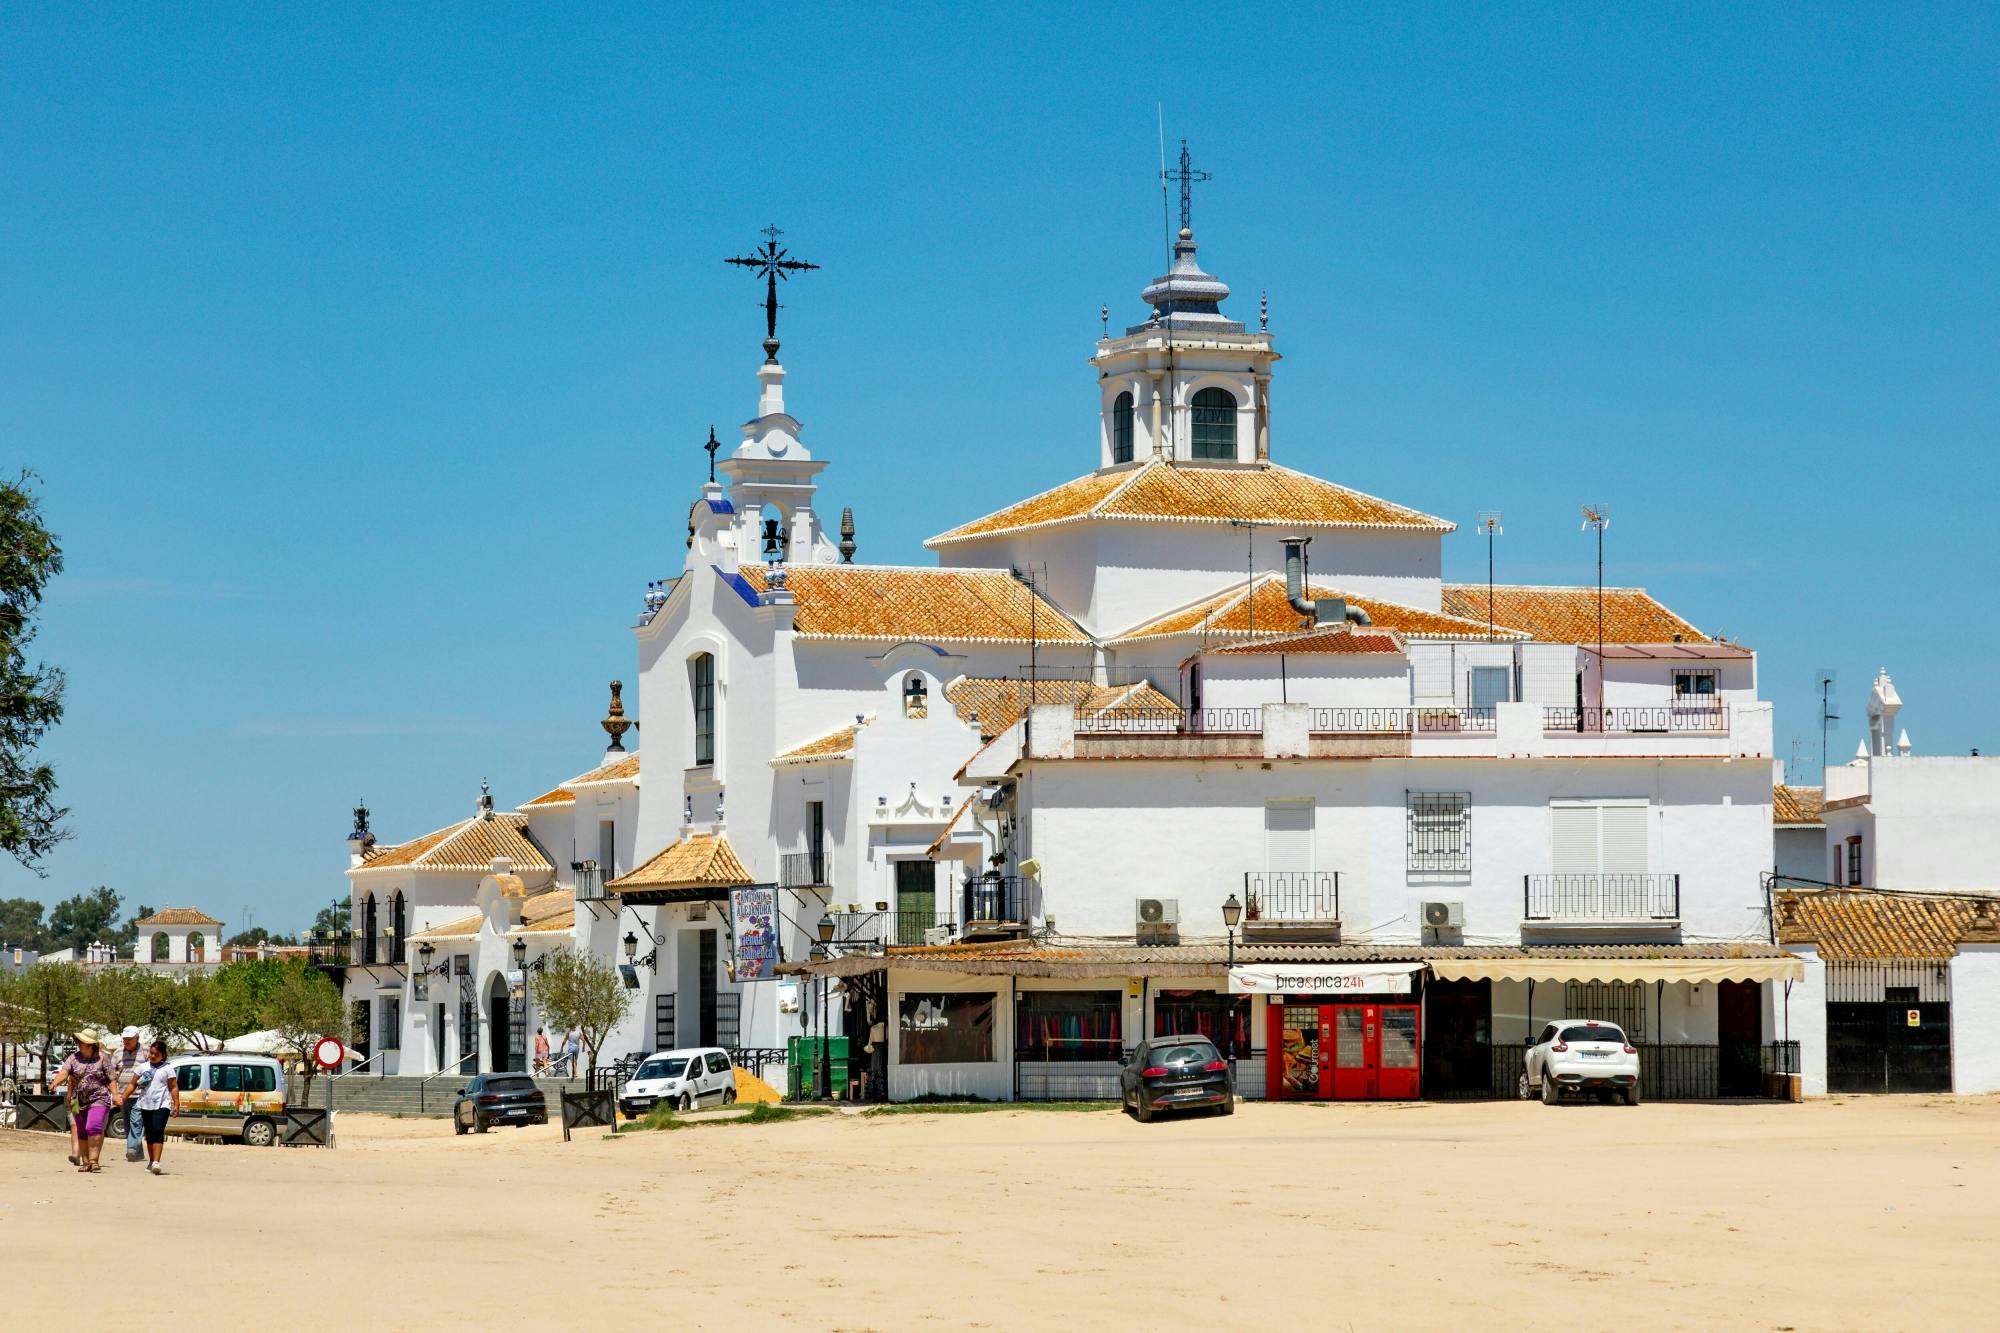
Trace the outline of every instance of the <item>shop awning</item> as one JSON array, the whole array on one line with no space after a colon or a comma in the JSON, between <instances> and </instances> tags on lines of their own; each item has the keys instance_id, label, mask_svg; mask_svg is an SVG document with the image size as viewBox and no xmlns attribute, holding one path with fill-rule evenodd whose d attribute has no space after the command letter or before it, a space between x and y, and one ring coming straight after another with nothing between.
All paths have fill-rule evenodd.
<instances>
[{"instance_id":1,"label":"shop awning","mask_svg":"<svg viewBox=\"0 0 2000 1333\"><path fill-rule=\"evenodd\" d=\"M1439 980L1498 980L1556 982L1775 982L1803 980L1804 964L1796 957L1704 958L1583 957L1555 958L1432 958L1427 966Z\"/></svg>"},{"instance_id":2,"label":"shop awning","mask_svg":"<svg viewBox=\"0 0 2000 1333\"><path fill-rule=\"evenodd\" d=\"M1421 962L1268 964L1235 967L1228 971L1228 991L1232 994L1359 994L1382 993L1407 994L1413 990L1412 976L1426 965Z\"/></svg>"}]
</instances>

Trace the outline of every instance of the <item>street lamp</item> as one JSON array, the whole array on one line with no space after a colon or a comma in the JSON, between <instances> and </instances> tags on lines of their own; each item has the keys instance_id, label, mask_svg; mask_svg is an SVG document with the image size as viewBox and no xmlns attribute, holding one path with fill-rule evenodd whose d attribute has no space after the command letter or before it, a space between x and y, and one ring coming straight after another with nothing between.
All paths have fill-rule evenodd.
<instances>
[{"instance_id":1,"label":"street lamp","mask_svg":"<svg viewBox=\"0 0 2000 1333\"><path fill-rule=\"evenodd\" d=\"M1228 967L1233 971L1234 959L1235 931L1242 918L1243 907L1236 895L1231 893L1220 908L1228 935ZM1224 995L1225 1002L1224 1025L1229 1037L1230 1095L1234 1096L1236 1069L1235 999L1225 982Z\"/></svg>"},{"instance_id":2,"label":"street lamp","mask_svg":"<svg viewBox=\"0 0 2000 1333\"><path fill-rule=\"evenodd\" d=\"M836 930L836 924L829 912L824 912L816 924L816 930L819 942L824 946L832 943Z\"/></svg>"},{"instance_id":3,"label":"street lamp","mask_svg":"<svg viewBox=\"0 0 2000 1333\"><path fill-rule=\"evenodd\" d=\"M638 940L634 932L628 931L623 938L622 943L624 954L629 964L636 958Z\"/></svg>"},{"instance_id":4,"label":"street lamp","mask_svg":"<svg viewBox=\"0 0 2000 1333\"><path fill-rule=\"evenodd\" d=\"M1233 892L1225 901L1221 909L1223 919L1228 932L1229 946L1229 966L1233 967L1234 957L1234 933L1242 917L1242 905Z\"/></svg>"},{"instance_id":5,"label":"street lamp","mask_svg":"<svg viewBox=\"0 0 2000 1333\"><path fill-rule=\"evenodd\" d=\"M516 970L520 969L525 965L527 950L526 940L517 937L513 942L511 947L513 960Z\"/></svg>"}]
</instances>

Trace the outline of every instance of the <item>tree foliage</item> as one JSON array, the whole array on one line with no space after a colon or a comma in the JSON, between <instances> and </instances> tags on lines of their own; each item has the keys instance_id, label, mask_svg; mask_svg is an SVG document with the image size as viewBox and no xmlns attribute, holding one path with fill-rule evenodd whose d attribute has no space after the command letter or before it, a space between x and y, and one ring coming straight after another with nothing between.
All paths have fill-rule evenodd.
<instances>
[{"instance_id":1,"label":"tree foliage","mask_svg":"<svg viewBox=\"0 0 2000 1333\"><path fill-rule=\"evenodd\" d=\"M337 897L319 910L315 917L311 928L323 935L335 935L350 928L353 915L352 903L348 897Z\"/></svg>"},{"instance_id":2,"label":"tree foliage","mask_svg":"<svg viewBox=\"0 0 2000 1333\"><path fill-rule=\"evenodd\" d=\"M589 1063L594 1066L604 1038L624 1018L632 1003L632 992L627 989L615 967L592 954L566 946L548 955L542 971L531 974L533 996L544 1020L559 1030L579 1029Z\"/></svg>"},{"instance_id":3,"label":"tree foliage","mask_svg":"<svg viewBox=\"0 0 2000 1333\"><path fill-rule=\"evenodd\" d=\"M34 618L48 582L63 569L60 543L42 522L39 498L29 489L34 477L24 472L13 482L0 482L0 848L37 874L44 874L43 860L69 833L61 824L68 811L55 804L56 780L52 766L38 760L36 750L47 732L62 719L64 677L60 669L40 663L29 665L25 651L35 634Z\"/></svg>"},{"instance_id":4,"label":"tree foliage","mask_svg":"<svg viewBox=\"0 0 2000 1333\"><path fill-rule=\"evenodd\" d=\"M48 951L46 928L43 919L45 907L39 900L22 897L0 899L0 944L28 949L38 953Z\"/></svg>"},{"instance_id":5,"label":"tree foliage","mask_svg":"<svg viewBox=\"0 0 2000 1333\"><path fill-rule=\"evenodd\" d=\"M74 1032L86 1019L89 996L84 969L71 962L39 962L16 977L9 986L9 998L19 1014L25 1014L27 1027L20 1040L37 1047L46 1076L53 1047Z\"/></svg>"},{"instance_id":6,"label":"tree foliage","mask_svg":"<svg viewBox=\"0 0 2000 1333\"><path fill-rule=\"evenodd\" d=\"M61 900L50 910L47 934L51 951L70 947L81 951L93 943L118 943L123 935L119 923L120 895L109 887L100 885L96 889Z\"/></svg>"},{"instance_id":7,"label":"tree foliage","mask_svg":"<svg viewBox=\"0 0 2000 1333\"><path fill-rule=\"evenodd\" d=\"M275 1031L283 1045L301 1054L304 1070L304 1097L309 1097L311 1082L317 1069L309 1056L314 1042L328 1034L342 1035L347 1016L340 991L321 972L304 964L284 966L275 986L263 1001L259 1018L262 1027Z\"/></svg>"}]
</instances>

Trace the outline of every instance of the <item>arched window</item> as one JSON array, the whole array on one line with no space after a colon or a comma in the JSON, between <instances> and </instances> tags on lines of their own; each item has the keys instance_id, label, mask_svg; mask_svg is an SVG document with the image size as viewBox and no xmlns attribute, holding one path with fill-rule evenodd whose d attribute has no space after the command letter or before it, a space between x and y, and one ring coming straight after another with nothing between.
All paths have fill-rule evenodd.
<instances>
[{"instance_id":1,"label":"arched window","mask_svg":"<svg viewBox=\"0 0 2000 1333\"><path fill-rule=\"evenodd\" d=\"M397 890L391 898L391 912L390 963L402 964L405 960L404 936L406 929L404 894Z\"/></svg>"},{"instance_id":2,"label":"arched window","mask_svg":"<svg viewBox=\"0 0 2000 1333\"><path fill-rule=\"evenodd\" d=\"M1233 395L1220 387L1208 387L1197 392L1192 399L1192 455L1194 459L1233 460L1237 457L1236 429L1237 425L1237 406Z\"/></svg>"},{"instance_id":3,"label":"arched window","mask_svg":"<svg viewBox=\"0 0 2000 1333\"><path fill-rule=\"evenodd\" d=\"M371 892L363 899L363 913L361 962L367 965L372 965L378 963L377 943L378 929L377 906L375 897Z\"/></svg>"},{"instance_id":4,"label":"arched window","mask_svg":"<svg viewBox=\"0 0 2000 1333\"><path fill-rule=\"evenodd\" d=\"M163 930L153 935L151 941L151 959L155 962L165 962L170 960L170 942L169 937Z\"/></svg>"},{"instance_id":5,"label":"arched window","mask_svg":"<svg viewBox=\"0 0 2000 1333\"><path fill-rule=\"evenodd\" d=\"M927 685L922 673L912 672L906 678L903 689L904 711L906 718L927 718Z\"/></svg>"},{"instance_id":6,"label":"arched window","mask_svg":"<svg viewBox=\"0 0 2000 1333\"><path fill-rule=\"evenodd\" d=\"M1113 464L1128 463L1133 459L1134 401L1132 392L1121 392L1114 401L1112 412L1112 441L1111 456Z\"/></svg>"},{"instance_id":7,"label":"arched window","mask_svg":"<svg viewBox=\"0 0 2000 1333\"><path fill-rule=\"evenodd\" d=\"M192 963L205 961L204 954L205 947L204 938L200 932L191 932L187 938L187 961Z\"/></svg>"},{"instance_id":8,"label":"arched window","mask_svg":"<svg viewBox=\"0 0 2000 1333\"><path fill-rule=\"evenodd\" d=\"M694 763L698 766L712 765L714 761L714 660L712 654L700 653L691 658L689 666L694 745Z\"/></svg>"}]
</instances>

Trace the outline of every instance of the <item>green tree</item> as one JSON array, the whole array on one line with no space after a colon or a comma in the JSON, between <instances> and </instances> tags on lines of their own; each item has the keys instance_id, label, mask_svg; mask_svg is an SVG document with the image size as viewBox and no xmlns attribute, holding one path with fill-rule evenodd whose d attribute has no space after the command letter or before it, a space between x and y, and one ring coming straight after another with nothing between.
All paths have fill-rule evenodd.
<instances>
[{"instance_id":1,"label":"green tree","mask_svg":"<svg viewBox=\"0 0 2000 1333\"><path fill-rule=\"evenodd\" d=\"M16 946L39 952L45 951L47 935L43 921L44 905L36 899L18 897L0 899L0 944Z\"/></svg>"},{"instance_id":2,"label":"green tree","mask_svg":"<svg viewBox=\"0 0 2000 1333\"><path fill-rule=\"evenodd\" d=\"M60 901L50 910L48 932L51 950L74 948L80 951L95 942L115 942L121 934L118 927L120 895L105 885Z\"/></svg>"},{"instance_id":3,"label":"green tree","mask_svg":"<svg viewBox=\"0 0 2000 1333\"><path fill-rule=\"evenodd\" d=\"M322 935L335 935L351 927L353 911L350 899L346 897L337 897L318 911L310 928Z\"/></svg>"},{"instance_id":4,"label":"green tree","mask_svg":"<svg viewBox=\"0 0 2000 1333\"><path fill-rule=\"evenodd\" d=\"M624 1018L632 1003L632 992L626 988L616 968L592 954L566 946L548 955L543 971L531 974L533 995L543 1019L559 1031L574 1027L580 1032L590 1066L595 1066L603 1038Z\"/></svg>"},{"instance_id":5,"label":"green tree","mask_svg":"<svg viewBox=\"0 0 2000 1333\"><path fill-rule=\"evenodd\" d=\"M33 475L24 471L14 482L0 483L0 848L37 874L44 874L43 859L68 835L61 822L69 811L55 804L56 781L52 766L37 761L36 750L47 732L61 720L64 677L58 667L28 663L25 650L35 635L34 618L48 582L63 569L62 553L57 538L43 526L39 498L30 491Z\"/></svg>"},{"instance_id":6,"label":"green tree","mask_svg":"<svg viewBox=\"0 0 2000 1333\"><path fill-rule=\"evenodd\" d=\"M13 1001L26 1013L27 1031L23 1039L38 1048L45 1080L51 1074L50 1061L53 1045L64 1040L85 1021L88 992L83 968L68 962L39 962L23 972L10 989Z\"/></svg>"},{"instance_id":7,"label":"green tree","mask_svg":"<svg viewBox=\"0 0 2000 1333\"><path fill-rule=\"evenodd\" d=\"M86 1006L91 1021L104 1025L115 1031L127 1025L149 1026L160 1003L160 988L175 984L172 979L139 967L101 967L90 970L85 977L87 997Z\"/></svg>"},{"instance_id":8,"label":"green tree","mask_svg":"<svg viewBox=\"0 0 2000 1333\"><path fill-rule=\"evenodd\" d=\"M247 986L226 981L219 984L215 975L191 971L158 988L150 1022L157 1035L174 1047L207 1051L216 1049L220 1041L254 1029L258 1015Z\"/></svg>"},{"instance_id":9,"label":"green tree","mask_svg":"<svg viewBox=\"0 0 2000 1333\"><path fill-rule=\"evenodd\" d=\"M230 947L253 947L261 945L286 946L294 946L299 942L291 935L274 935L264 927L256 926L240 932L230 937L226 942Z\"/></svg>"},{"instance_id":10,"label":"green tree","mask_svg":"<svg viewBox=\"0 0 2000 1333\"><path fill-rule=\"evenodd\" d=\"M312 1045L325 1035L344 1035L347 1016L340 991L318 970L302 964L287 968L263 1003L259 1015L260 1025L277 1033L283 1047L298 1053L304 1066L304 1084L301 1101L309 1101L311 1082L317 1069L310 1057Z\"/></svg>"},{"instance_id":11,"label":"green tree","mask_svg":"<svg viewBox=\"0 0 2000 1333\"><path fill-rule=\"evenodd\" d=\"M136 960L140 957L137 947L139 932L138 922L154 915L156 909L149 905L141 905L129 916L113 942L117 943L123 951Z\"/></svg>"}]
</instances>

